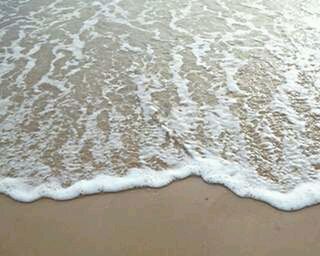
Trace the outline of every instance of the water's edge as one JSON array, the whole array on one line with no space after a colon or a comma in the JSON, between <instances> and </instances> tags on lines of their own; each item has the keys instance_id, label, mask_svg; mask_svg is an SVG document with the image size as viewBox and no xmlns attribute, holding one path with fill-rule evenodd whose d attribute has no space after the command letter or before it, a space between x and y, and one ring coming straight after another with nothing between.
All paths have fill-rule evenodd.
<instances>
[{"instance_id":1,"label":"water's edge","mask_svg":"<svg viewBox=\"0 0 320 256\"><path fill-rule=\"evenodd\" d=\"M44 184L36 187L28 186L25 180L17 178L5 178L0 181L0 192L20 202L30 203L42 198L50 198L56 200L69 200L74 199L82 195L89 195L106 192L116 192L138 188L148 187L153 188L160 188L168 185L174 181L184 179L193 176L201 177L206 183L223 185L234 193L239 197L250 198L264 202L280 210L287 211L295 211L320 203L320 182L310 182L299 185L293 189L285 193L280 192L267 187L266 184L249 184L247 176L249 172L236 165L232 167L216 159L205 160L199 159L191 163L189 163L185 166L167 171L142 170L136 169L129 172L128 175L121 177L106 175L99 175L90 180L81 180L69 187L63 188L59 185L54 183Z\"/></svg>"}]
</instances>

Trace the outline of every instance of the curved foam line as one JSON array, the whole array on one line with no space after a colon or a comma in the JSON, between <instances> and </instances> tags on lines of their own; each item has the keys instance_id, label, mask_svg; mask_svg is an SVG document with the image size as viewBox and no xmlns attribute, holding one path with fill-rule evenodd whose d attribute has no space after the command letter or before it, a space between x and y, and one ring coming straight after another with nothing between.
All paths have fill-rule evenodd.
<instances>
[{"instance_id":1,"label":"curved foam line","mask_svg":"<svg viewBox=\"0 0 320 256\"><path fill-rule=\"evenodd\" d=\"M16 200L23 202L31 202L44 197L51 198L57 200L67 200L75 198L81 195L86 195L104 192L115 192L134 188L147 187L159 188L167 185L175 180L182 179L192 175L200 176L208 183L222 184L241 197L248 197L266 202L279 209L288 211L302 209L302 208L316 204L320 202L320 181L306 183L299 185L291 191L284 193L274 190L265 183L257 182L247 175L251 172L238 165L227 163L223 160L213 159L207 160L199 159L181 168L165 171L143 170L132 170L126 176L122 177L103 175L99 175L90 180L83 180L79 181L67 188L63 188L59 185L54 183L45 184L35 187L26 184L25 180L17 178L5 178L0 181L0 192L5 194Z\"/></svg>"}]
</instances>

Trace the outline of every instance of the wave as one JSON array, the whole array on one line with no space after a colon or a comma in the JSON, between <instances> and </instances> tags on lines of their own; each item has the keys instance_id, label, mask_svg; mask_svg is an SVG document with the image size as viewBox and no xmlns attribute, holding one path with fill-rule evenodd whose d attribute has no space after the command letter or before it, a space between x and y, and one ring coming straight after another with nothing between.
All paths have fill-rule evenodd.
<instances>
[{"instance_id":1,"label":"wave","mask_svg":"<svg viewBox=\"0 0 320 256\"><path fill-rule=\"evenodd\" d=\"M23 202L31 202L43 198L51 198L55 200L69 200L83 195L87 195L105 192L116 192L136 188L148 187L155 188L163 187L176 180L180 180L192 176L198 176L208 183L224 185L240 197L245 197L263 201L279 209L287 211L297 210L320 202L320 181L304 183L287 192L280 192L272 188L269 183L256 179L252 175L252 171L242 167L235 163L229 163L222 159L198 159L191 161L185 166L170 170L165 171L143 170L135 169L130 171L127 175L123 177L107 175L99 175L90 180L81 180L67 188L63 188L57 183L42 184L36 187L28 185L25 180L17 178L5 178L0 181L0 192L5 194L16 200Z\"/></svg>"}]
</instances>

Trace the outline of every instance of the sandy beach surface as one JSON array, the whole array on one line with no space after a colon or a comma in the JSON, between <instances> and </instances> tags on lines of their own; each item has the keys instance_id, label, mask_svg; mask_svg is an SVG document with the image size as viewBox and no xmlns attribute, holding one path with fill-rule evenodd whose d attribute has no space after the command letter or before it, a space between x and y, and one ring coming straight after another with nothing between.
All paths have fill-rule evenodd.
<instances>
[{"instance_id":1,"label":"sandy beach surface","mask_svg":"<svg viewBox=\"0 0 320 256\"><path fill-rule=\"evenodd\" d=\"M320 206L315 206L295 212L285 212L277 210L266 204L249 199L240 199L222 186L208 185L198 178L190 178L161 189L139 189L111 194L103 194L79 198L75 200L61 202L45 199L29 204L19 203L5 196L0 197L0 256L75 255L109 255L215 255L319 255L320 249Z\"/></svg>"}]
</instances>

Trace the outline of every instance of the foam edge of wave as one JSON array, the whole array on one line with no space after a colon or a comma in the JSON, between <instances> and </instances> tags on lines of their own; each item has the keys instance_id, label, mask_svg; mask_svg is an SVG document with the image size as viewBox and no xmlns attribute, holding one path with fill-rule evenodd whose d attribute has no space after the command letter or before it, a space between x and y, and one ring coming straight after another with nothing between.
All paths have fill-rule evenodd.
<instances>
[{"instance_id":1,"label":"foam edge of wave","mask_svg":"<svg viewBox=\"0 0 320 256\"><path fill-rule=\"evenodd\" d=\"M0 181L0 192L20 202L32 202L42 198L50 198L56 200L68 200L73 199L82 195L88 195L106 192L117 192L130 189L147 187L156 188L164 187L176 180L180 180L192 176L199 176L206 182L212 184L219 184L223 185L240 197L250 198L265 202L276 208L286 211L292 211L297 210L320 203L320 181L304 183L285 193L277 191L267 186L267 184L260 181L255 181L249 175L251 171L236 164L228 163L220 159L197 159L182 167L166 171L160 171L136 169L129 171L127 175L122 177L107 175L99 175L90 180L81 180L66 188L61 187L58 183L53 183L43 184L36 187L28 185L24 179L6 177Z\"/></svg>"}]
</instances>

